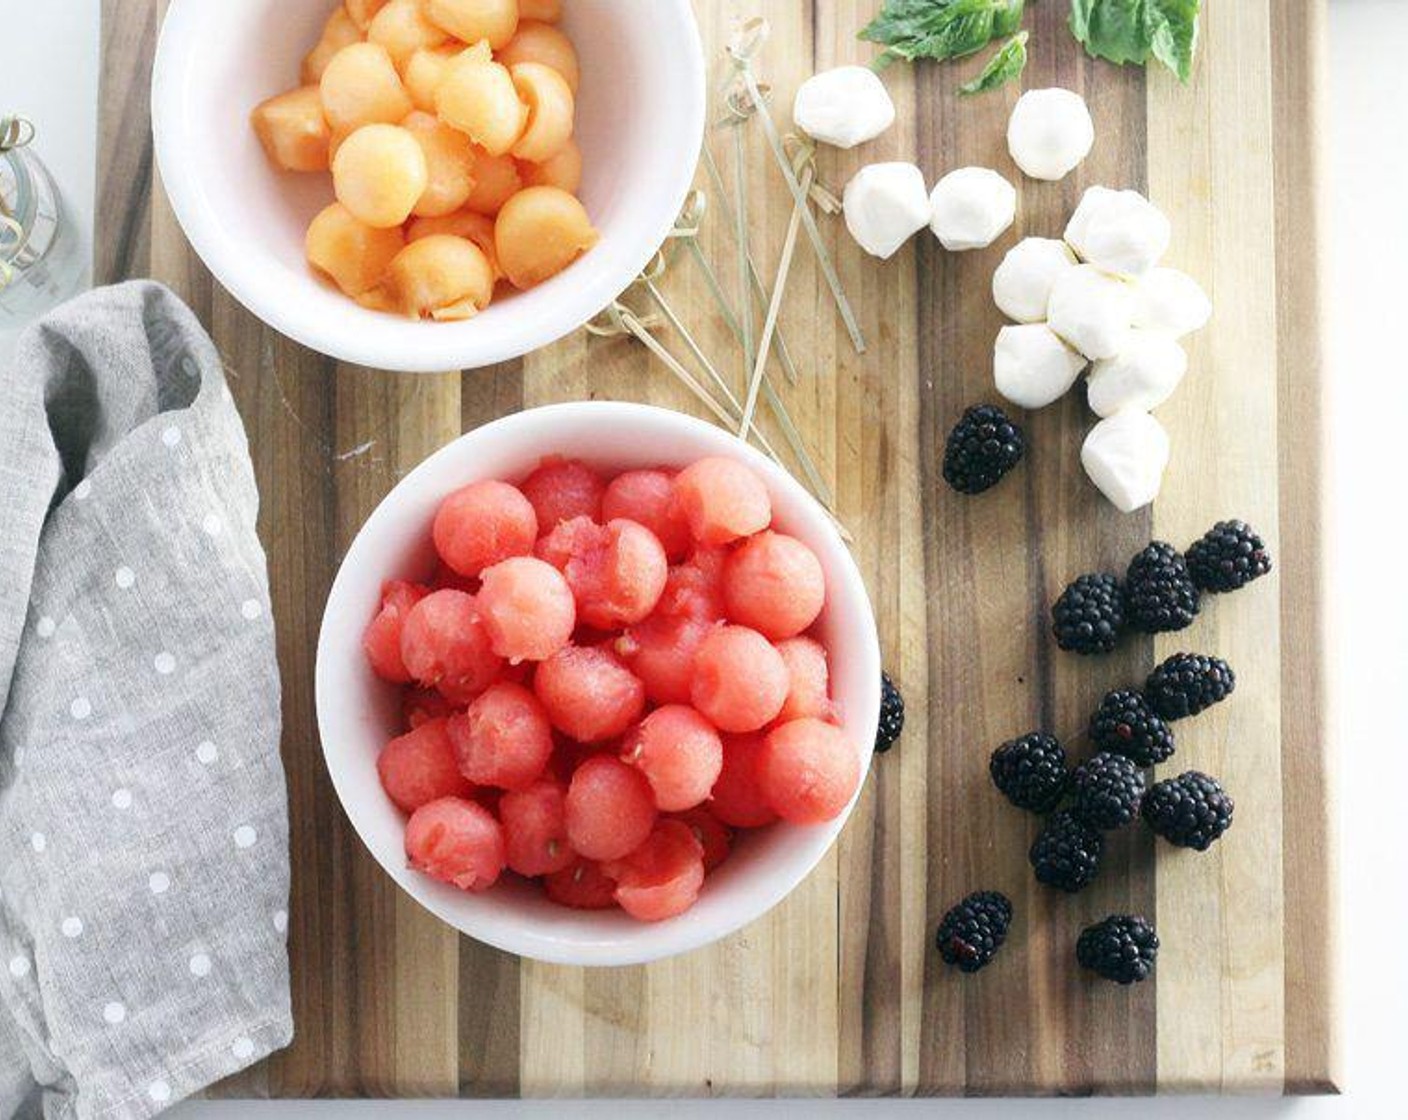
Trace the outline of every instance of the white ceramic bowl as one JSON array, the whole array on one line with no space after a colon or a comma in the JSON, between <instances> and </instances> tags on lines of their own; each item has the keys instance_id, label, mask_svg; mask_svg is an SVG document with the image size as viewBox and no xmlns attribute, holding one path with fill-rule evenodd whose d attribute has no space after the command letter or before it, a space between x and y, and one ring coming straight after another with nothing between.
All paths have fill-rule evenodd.
<instances>
[{"instance_id":1,"label":"white ceramic bowl","mask_svg":"<svg viewBox=\"0 0 1408 1120\"><path fill-rule=\"evenodd\" d=\"M678 413L642 405L602 402L553 405L515 414L468 433L430 457L398 484L369 518L345 556L325 609L317 654L316 703L324 754L335 788L357 832L375 857L402 888L447 923L479 940L525 957L581 965L617 965L649 961L709 944L759 917L789 893L823 857L855 805L829 824L805 827L782 824L740 835L731 857L708 877L697 905L679 917L656 924L638 923L620 911L584 912L558 906L524 883L502 882L484 894L467 894L407 868L403 844L405 819L379 785L375 758L385 742L399 731L399 691L373 676L361 651L360 637L378 604L383 579L425 577L435 564L429 528L441 499L468 482L489 478L521 479L547 454L557 453L616 470L660 465L681 466L707 455L730 455L745 461L766 481L774 505L775 525L807 543L822 561L829 595L816 632L830 652L832 691L844 714L844 731L868 769L879 714L881 665L874 618L862 578L847 548L819 504L785 471L719 428Z\"/></svg>"},{"instance_id":2,"label":"white ceramic bowl","mask_svg":"<svg viewBox=\"0 0 1408 1120\"><path fill-rule=\"evenodd\" d=\"M705 103L702 49L689 0L648 0L633 0L570 0L562 21L580 55L583 77L577 107L577 140L583 151L585 173L580 195L602 238L598 245L558 276L528 292L500 299L482 314L464 323L420 323L364 309L315 277L304 259L304 235L313 216L334 199L329 175L280 173L270 166L248 123L249 112L261 100L297 84L300 58L314 44L335 0L172 0L158 43L152 86L152 113L157 161L177 218L196 251L222 285L259 318L295 340L334 358L376 368L424 372L475 368L518 357L574 331L614 299L640 272L669 233L690 186L702 136Z\"/></svg>"}]
</instances>

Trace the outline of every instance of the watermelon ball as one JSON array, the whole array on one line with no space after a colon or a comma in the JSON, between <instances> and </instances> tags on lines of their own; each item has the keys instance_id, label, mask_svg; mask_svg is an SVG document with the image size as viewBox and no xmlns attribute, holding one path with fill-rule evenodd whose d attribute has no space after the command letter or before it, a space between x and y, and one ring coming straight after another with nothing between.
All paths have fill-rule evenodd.
<instances>
[{"instance_id":1,"label":"watermelon ball","mask_svg":"<svg viewBox=\"0 0 1408 1120\"><path fill-rule=\"evenodd\" d=\"M706 545L724 545L761 531L770 525L772 514L770 498L762 481L751 469L731 458L710 457L699 460L680 472L673 484L672 509L687 521L695 540Z\"/></svg>"},{"instance_id":2,"label":"watermelon ball","mask_svg":"<svg viewBox=\"0 0 1408 1120\"><path fill-rule=\"evenodd\" d=\"M709 809L701 805L679 813L672 814L669 819L676 820L688 826L701 845L704 870L706 874L723 862L730 853L733 834L732 830L718 819Z\"/></svg>"},{"instance_id":3,"label":"watermelon ball","mask_svg":"<svg viewBox=\"0 0 1408 1120\"><path fill-rule=\"evenodd\" d=\"M465 593L448 589L433 592L422 599L409 611L402 625L401 652L407 670L423 685L437 688L454 702L466 702L485 688L498 676L503 664L502 659L493 651L490 636L475 598Z\"/></svg>"},{"instance_id":4,"label":"watermelon ball","mask_svg":"<svg viewBox=\"0 0 1408 1120\"><path fill-rule=\"evenodd\" d=\"M693 709L683 705L667 705L652 712L626 737L621 751L622 759L642 771L651 786L657 807L664 811L680 811L700 805L708 796L722 766L722 744L713 726Z\"/></svg>"},{"instance_id":5,"label":"watermelon ball","mask_svg":"<svg viewBox=\"0 0 1408 1120\"><path fill-rule=\"evenodd\" d=\"M657 812L649 784L640 772L610 755L597 755L583 762L572 776L565 800L565 820L569 842L576 852L591 859L612 860L627 855L646 840L655 825Z\"/></svg>"},{"instance_id":6,"label":"watermelon ball","mask_svg":"<svg viewBox=\"0 0 1408 1120\"><path fill-rule=\"evenodd\" d=\"M539 533L548 533L560 523L578 517L600 520L605 484L601 477L583 463L557 456L543 458L538 468L521 484L521 491L534 508Z\"/></svg>"},{"instance_id":7,"label":"watermelon ball","mask_svg":"<svg viewBox=\"0 0 1408 1120\"><path fill-rule=\"evenodd\" d=\"M605 873L616 880L615 901L630 915L640 921L660 921L683 913L695 903L704 879L703 846L688 826L678 821L664 820L657 825L643 844L623 858L608 862L604 868Z\"/></svg>"},{"instance_id":8,"label":"watermelon ball","mask_svg":"<svg viewBox=\"0 0 1408 1120\"><path fill-rule=\"evenodd\" d=\"M571 590L561 573L551 565L533 557L516 557L501 562L483 572L483 584L478 601L495 652L515 663L523 660L542 661L568 645L576 623L576 608Z\"/></svg>"},{"instance_id":9,"label":"watermelon ball","mask_svg":"<svg viewBox=\"0 0 1408 1120\"><path fill-rule=\"evenodd\" d=\"M758 730L776 718L787 697L790 681L787 668L776 648L757 631L741 626L725 626L713 630L700 646L695 658L695 673L691 688L691 700L694 707L720 730L736 733Z\"/></svg>"},{"instance_id":10,"label":"watermelon ball","mask_svg":"<svg viewBox=\"0 0 1408 1120\"><path fill-rule=\"evenodd\" d=\"M758 774L758 767L764 744L763 735L754 734L741 736L724 736L722 768L713 788L708 806L715 817L724 824L737 828L758 828L772 823L779 818L762 791Z\"/></svg>"},{"instance_id":11,"label":"watermelon ball","mask_svg":"<svg viewBox=\"0 0 1408 1120\"><path fill-rule=\"evenodd\" d=\"M825 602L825 580L820 562L809 547L794 537L766 530L747 540L731 554L725 566L723 577L724 602L730 620L753 628L774 641L792 637L804 631L816 620Z\"/></svg>"},{"instance_id":12,"label":"watermelon ball","mask_svg":"<svg viewBox=\"0 0 1408 1120\"><path fill-rule=\"evenodd\" d=\"M619 519L631 520L649 529L660 542L670 562L678 562L687 556L693 542L688 520L672 506L673 474L663 470L632 470L619 475L607 486L601 501L601 520L608 521Z\"/></svg>"},{"instance_id":13,"label":"watermelon ball","mask_svg":"<svg viewBox=\"0 0 1408 1120\"><path fill-rule=\"evenodd\" d=\"M640 718L644 708L644 686L611 651L602 647L568 646L539 665L534 680L534 688L554 727L580 743L597 743L621 735Z\"/></svg>"},{"instance_id":14,"label":"watermelon ball","mask_svg":"<svg viewBox=\"0 0 1408 1120\"><path fill-rule=\"evenodd\" d=\"M447 718L455 712L455 705L440 692L431 689L415 688L408 688L403 691L402 700L402 713L405 726L409 729L413 730L432 720Z\"/></svg>"},{"instance_id":15,"label":"watermelon ball","mask_svg":"<svg viewBox=\"0 0 1408 1120\"><path fill-rule=\"evenodd\" d=\"M432 533L436 551L453 570L465 576L475 576L485 569L508 558L530 554L538 535L538 526L533 506L520 490L504 482L490 480L471 484L455 492L443 501L434 518Z\"/></svg>"},{"instance_id":16,"label":"watermelon ball","mask_svg":"<svg viewBox=\"0 0 1408 1120\"><path fill-rule=\"evenodd\" d=\"M816 824L832 820L843 811L860 783L861 775L858 754L838 728L820 720L808 718L785 723L769 732L759 759L758 776L762 790L771 805L783 819L796 824Z\"/></svg>"},{"instance_id":17,"label":"watermelon ball","mask_svg":"<svg viewBox=\"0 0 1408 1120\"><path fill-rule=\"evenodd\" d=\"M465 711L450 718L447 728L462 774L477 785L509 789L525 789L541 776L553 752L552 731L545 711L533 693L519 684L500 682L493 685L471 703Z\"/></svg>"},{"instance_id":18,"label":"watermelon ball","mask_svg":"<svg viewBox=\"0 0 1408 1120\"><path fill-rule=\"evenodd\" d=\"M695 550L688 561L671 569L657 609L659 613L677 617L690 617L715 622L725 618L723 579L728 552L721 548L701 548Z\"/></svg>"},{"instance_id":19,"label":"watermelon ball","mask_svg":"<svg viewBox=\"0 0 1408 1120\"><path fill-rule=\"evenodd\" d=\"M577 859L568 842L565 821L565 788L558 782L543 778L523 790L504 793L499 804L499 816L505 837L507 866L515 872L528 877L550 874L571 866Z\"/></svg>"},{"instance_id":20,"label":"watermelon ball","mask_svg":"<svg viewBox=\"0 0 1408 1120\"><path fill-rule=\"evenodd\" d=\"M669 567L663 548L651 532L637 523L620 519L603 526L585 517L562 523L538 543L537 554L562 572L576 599L578 619L605 632L616 630L644 619L655 608L664 589Z\"/></svg>"},{"instance_id":21,"label":"watermelon ball","mask_svg":"<svg viewBox=\"0 0 1408 1120\"><path fill-rule=\"evenodd\" d=\"M593 860L579 859L567 868L547 875L543 881L548 898L561 905L576 909L596 910L612 908L616 905L614 895L616 884L602 870L600 864Z\"/></svg>"},{"instance_id":22,"label":"watermelon ball","mask_svg":"<svg viewBox=\"0 0 1408 1120\"><path fill-rule=\"evenodd\" d=\"M363 650L374 672L383 679L395 683L409 683L413 679L404 662L401 651L401 636L404 619L410 611L427 593L427 588L404 581L388 581L383 586L379 611L363 633Z\"/></svg>"},{"instance_id":23,"label":"watermelon ball","mask_svg":"<svg viewBox=\"0 0 1408 1120\"><path fill-rule=\"evenodd\" d=\"M412 814L406 826L405 849L412 868L466 891L483 892L495 883L505 867L505 841L501 827L490 811L476 802L457 797L446 797L424 804Z\"/></svg>"},{"instance_id":24,"label":"watermelon ball","mask_svg":"<svg viewBox=\"0 0 1408 1120\"><path fill-rule=\"evenodd\" d=\"M378 755L377 768L383 788L394 803L404 812L410 813L430 802L447 797L470 797L474 791L472 785L460 772L446 726L446 719L432 720L388 743Z\"/></svg>"},{"instance_id":25,"label":"watermelon ball","mask_svg":"<svg viewBox=\"0 0 1408 1120\"><path fill-rule=\"evenodd\" d=\"M716 624L689 617L671 617L657 612L625 633L612 644L614 650L642 682L648 699L655 704L689 704L697 651Z\"/></svg>"},{"instance_id":26,"label":"watermelon ball","mask_svg":"<svg viewBox=\"0 0 1408 1120\"><path fill-rule=\"evenodd\" d=\"M835 707L829 696L829 672L826 652L820 643L809 637L799 636L780 642L776 647L787 668L790 681L787 698L776 719L781 722L810 717L829 721L835 717Z\"/></svg>"}]
</instances>

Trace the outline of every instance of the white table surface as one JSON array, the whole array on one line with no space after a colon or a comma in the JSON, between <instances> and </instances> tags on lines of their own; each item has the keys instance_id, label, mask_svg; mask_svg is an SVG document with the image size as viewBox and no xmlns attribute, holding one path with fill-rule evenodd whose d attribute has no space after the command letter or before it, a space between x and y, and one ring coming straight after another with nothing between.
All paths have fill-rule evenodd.
<instances>
[{"instance_id":1,"label":"white table surface","mask_svg":"<svg viewBox=\"0 0 1408 1120\"><path fill-rule=\"evenodd\" d=\"M1401 447L1408 433L1408 362L1397 345L1408 299L1408 64L1408 0L1331 0L1328 275L1330 395L1327 531L1330 535L1331 729L1337 750L1343 850L1341 863L1342 1037L1345 1096L1303 1100L1022 1101L530 1104L508 1103L191 1102L174 1110L179 1120L319 1120L323 1117L448 1117L452 1115L592 1115L626 1120L670 1114L685 1120L724 1112L732 1117L853 1114L991 1117L1000 1120L1210 1117L1370 1120L1408 1117L1408 1091L1398 1080L1408 1058L1408 867L1407 852L1408 734L1392 706L1408 689L1408 594L1395 560L1408 540L1402 515L1405 471ZM39 126L40 149L85 228L92 223L97 85L98 0L0 0L0 40L20 43L0 61L0 111L23 111ZM10 340L0 333L0 361Z\"/></svg>"}]
</instances>

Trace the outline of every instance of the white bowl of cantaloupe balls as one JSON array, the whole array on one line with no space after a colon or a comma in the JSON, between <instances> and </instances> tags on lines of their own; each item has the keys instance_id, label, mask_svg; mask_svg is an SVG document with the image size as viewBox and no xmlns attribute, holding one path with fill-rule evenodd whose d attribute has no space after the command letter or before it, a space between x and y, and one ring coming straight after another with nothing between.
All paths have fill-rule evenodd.
<instances>
[{"instance_id":1,"label":"white bowl of cantaloupe balls","mask_svg":"<svg viewBox=\"0 0 1408 1120\"><path fill-rule=\"evenodd\" d=\"M606 0L249 0L235 5L173 0L162 27L151 88L155 148L162 180L183 231L215 278L257 317L296 341L343 362L396 371L433 372L477 368L520 357L577 329L610 303L646 266L671 230L690 186L705 121L703 53L689 0L652 0L648 20L637 6Z\"/></svg>"},{"instance_id":2,"label":"white bowl of cantaloupe balls","mask_svg":"<svg viewBox=\"0 0 1408 1120\"><path fill-rule=\"evenodd\" d=\"M379 505L349 548L327 601L317 653L316 700L323 751L337 794L367 848L399 885L436 915L470 936L520 955L571 965L619 965L653 960L706 945L758 918L792 891L821 861L860 798L880 718L881 667L875 622L861 575L829 515L788 473L729 433L683 414L642 405L584 401L527 410L467 433L419 465Z\"/></svg>"}]
</instances>

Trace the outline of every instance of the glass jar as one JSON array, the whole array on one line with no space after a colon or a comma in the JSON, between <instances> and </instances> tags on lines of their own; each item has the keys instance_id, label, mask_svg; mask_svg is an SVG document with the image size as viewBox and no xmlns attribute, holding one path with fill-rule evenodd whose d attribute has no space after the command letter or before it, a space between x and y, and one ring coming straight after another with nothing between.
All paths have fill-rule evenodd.
<instances>
[{"instance_id":1,"label":"glass jar","mask_svg":"<svg viewBox=\"0 0 1408 1120\"><path fill-rule=\"evenodd\" d=\"M61 195L47 168L30 147L36 131L26 118L0 116L0 329L18 327L73 295L81 285L84 271L83 241L75 225L67 219Z\"/></svg>"}]
</instances>

